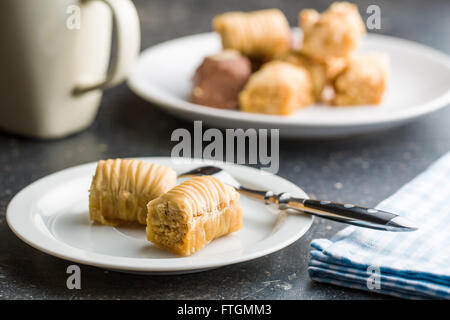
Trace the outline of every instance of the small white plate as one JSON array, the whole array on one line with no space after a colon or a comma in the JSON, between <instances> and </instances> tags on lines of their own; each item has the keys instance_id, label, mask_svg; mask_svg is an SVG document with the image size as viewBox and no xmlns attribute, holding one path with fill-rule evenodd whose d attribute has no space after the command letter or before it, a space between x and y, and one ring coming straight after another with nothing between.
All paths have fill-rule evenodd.
<instances>
[{"instance_id":1,"label":"small white plate","mask_svg":"<svg viewBox=\"0 0 450 320\"><path fill-rule=\"evenodd\" d=\"M206 125L224 128L279 128L281 136L302 137L329 137L365 133L394 127L418 118L445 106L450 103L450 58L445 54L415 42L387 36L368 34L363 41L361 51L374 51L387 53L390 58L390 76L388 80L388 89L380 106L336 107L316 105L301 110L290 116L277 116L246 113L233 110L223 110L206 107L188 102L188 98L191 87L191 79L197 67L205 56L218 52L221 48L219 37L214 33L205 33L172 40L155 46L144 51L130 73L128 84L133 91L144 99L155 103L171 114L186 120L203 120Z\"/></svg>"},{"instance_id":2,"label":"small white plate","mask_svg":"<svg viewBox=\"0 0 450 320\"><path fill-rule=\"evenodd\" d=\"M237 232L215 240L203 249L190 257L181 257L170 253L156 247L146 240L145 226L134 226L112 227L92 223L89 218L88 207L88 190L97 163L89 163L64 170L48 176L33 183L18 193L9 204L7 211L7 223L18 237L35 248L54 256L76 262L120 271L161 274L194 272L250 260L260 257L284 248L298 239L308 230L312 223L312 217L304 215L288 215L270 211L264 204L242 196L240 201L243 211L243 228ZM262 176L260 170L231 164L218 163L246 186L280 192L285 191L299 197L308 197L303 191L292 183L277 176L266 174ZM166 158L141 158L146 161L172 167L180 173L211 162L197 160L183 163Z\"/></svg>"}]
</instances>

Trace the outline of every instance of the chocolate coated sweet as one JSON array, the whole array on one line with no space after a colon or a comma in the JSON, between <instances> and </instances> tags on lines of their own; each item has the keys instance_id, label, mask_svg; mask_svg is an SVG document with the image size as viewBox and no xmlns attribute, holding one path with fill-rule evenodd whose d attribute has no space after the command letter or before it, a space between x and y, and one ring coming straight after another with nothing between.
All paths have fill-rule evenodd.
<instances>
[{"instance_id":1,"label":"chocolate coated sweet","mask_svg":"<svg viewBox=\"0 0 450 320\"><path fill-rule=\"evenodd\" d=\"M218 54L212 56L206 57L202 63L197 69L193 79L193 88L190 99L194 103L217 108L226 109L238 109L238 97L239 93L246 84L251 73L251 64L248 58L233 50L226 50Z\"/></svg>"}]
</instances>

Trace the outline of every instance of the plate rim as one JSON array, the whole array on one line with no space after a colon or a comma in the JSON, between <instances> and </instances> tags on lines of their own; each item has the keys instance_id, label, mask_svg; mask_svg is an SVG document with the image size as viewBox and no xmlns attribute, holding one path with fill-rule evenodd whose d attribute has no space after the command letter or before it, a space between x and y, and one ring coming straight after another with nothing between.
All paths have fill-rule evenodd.
<instances>
[{"instance_id":1,"label":"plate rim","mask_svg":"<svg viewBox=\"0 0 450 320\"><path fill-rule=\"evenodd\" d=\"M253 124L280 125L285 127L322 128L335 128L389 124L411 120L433 112L445 107L450 104L450 87L446 92L427 102L383 113L376 114L369 117L356 119L352 117L340 118L336 122L319 119L315 121L284 116L244 113L242 111L232 110L213 109L214 112L208 113L209 107L198 105L163 92L149 82L144 89L135 75L139 73L139 68L145 59L155 51L179 41L188 41L196 38L209 37L219 37L213 32L204 32L168 40L147 48L142 51L127 78L127 84L132 91L143 99L155 104L157 107L173 114L182 111L187 111L191 114L190 118L199 116L217 119L224 118L231 120ZM373 33L368 33L365 37L366 41L386 41L400 45L412 47L414 50L447 67L450 73L450 56L443 52L421 43L410 40L392 36Z\"/></svg>"},{"instance_id":2,"label":"plate rim","mask_svg":"<svg viewBox=\"0 0 450 320\"><path fill-rule=\"evenodd\" d=\"M39 236L23 234L28 229L19 223L25 218L30 219L34 216L31 212L24 212L18 215L16 211L20 211L23 198L27 196L42 184L61 179L77 170L85 170L89 167L95 167L97 162L95 161L70 167L42 177L23 188L10 200L6 212L6 221L12 232L21 240L35 249L55 257L77 263L118 271L129 271L143 273L161 274L199 272L214 268L235 264L256 259L280 250L290 245L302 237L310 228L314 220L314 216L302 215L303 218L308 218L303 227L298 229L296 233L276 244L272 244L266 249L231 258L226 262L220 259L207 258L208 261L201 264L192 264L196 257L186 257L162 259L151 259L128 257L121 257L87 251L67 244L53 237L49 237L34 226L34 230ZM127 264L127 262L157 261L170 260L183 259L186 264L182 266L178 263L170 266L156 266ZM258 169L231 163L196 159L190 159L196 163L218 164L243 168L244 170L259 171ZM187 159L172 157L135 157L134 159L153 161L170 161L177 160L186 161ZM299 187L290 181L277 175L270 174L270 176L280 179L296 188L299 194L307 198L307 194ZM25 202L31 209L39 195L34 195ZM28 225L35 225L34 222ZM101 261L102 258L108 261Z\"/></svg>"}]
</instances>

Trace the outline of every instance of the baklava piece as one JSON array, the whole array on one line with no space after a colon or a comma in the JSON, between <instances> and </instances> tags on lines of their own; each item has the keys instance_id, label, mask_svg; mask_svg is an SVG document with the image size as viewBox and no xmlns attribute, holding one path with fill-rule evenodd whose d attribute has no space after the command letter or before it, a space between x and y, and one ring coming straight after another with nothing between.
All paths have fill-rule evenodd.
<instances>
[{"instance_id":1,"label":"baklava piece","mask_svg":"<svg viewBox=\"0 0 450 320\"><path fill-rule=\"evenodd\" d=\"M366 55L355 56L351 59L346 69L336 78L334 87L335 89L335 95L334 104L339 106L350 105L372 105L381 103L383 94L386 88L388 64L388 57L383 54L364 54Z\"/></svg>"},{"instance_id":2,"label":"baklava piece","mask_svg":"<svg viewBox=\"0 0 450 320\"><path fill-rule=\"evenodd\" d=\"M158 197L172 188L176 185L176 173L173 169L159 165L133 159L99 160L90 188L89 203L89 210L91 219L100 223L110 225L115 225L127 221L138 222L145 225L147 213L146 206L149 201Z\"/></svg>"},{"instance_id":3,"label":"baklava piece","mask_svg":"<svg viewBox=\"0 0 450 320\"><path fill-rule=\"evenodd\" d=\"M273 61L266 64L257 72L252 75L244 89L239 96L240 107L242 111L249 112L280 115L288 115L313 102L312 86L310 76L306 69L283 61Z\"/></svg>"},{"instance_id":4,"label":"baklava piece","mask_svg":"<svg viewBox=\"0 0 450 320\"><path fill-rule=\"evenodd\" d=\"M239 202L239 195L234 188L224 184L218 179L212 176L200 176L182 183L148 204L147 229L147 238L156 245L180 255L187 256L198 251L214 239L228 234L238 230L242 227L242 214Z\"/></svg>"},{"instance_id":5,"label":"baklava piece","mask_svg":"<svg viewBox=\"0 0 450 320\"><path fill-rule=\"evenodd\" d=\"M218 54L211 56L205 58L203 62L198 68L193 78L193 89L191 93L191 101L195 103L212 107L224 109L238 109L238 95L248 80L251 73L251 64L248 58L241 55L238 51L232 50L226 50Z\"/></svg>"},{"instance_id":6,"label":"baklava piece","mask_svg":"<svg viewBox=\"0 0 450 320\"><path fill-rule=\"evenodd\" d=\"M268 61L288 51L291 45L292 39L291 31L287 20L283 13L277 9L270 9L246 13L242 12L229 12L216 16L213 20L213 27L220 35L224 49L232 49L240 51L242 54L257 61Z\"/></svg>"},{"instance_id":7,"label":"baklava piece","mask_svg":"<svg viewBox=\"0 0 450 320\"><path fill-rule=\"evenodd\" d=\"M365 26L363 21L356 6L347 2L335 2L326 11L321 14L315 10L311 9L302 10L299 15L299 23L303 33L303 44L301 49L303 53L318 60L324 60L330 57L349 57L358 47L362 37L366 32Z\"/></svg>"},{"instance_id":8,"label":"baklava piece","mask_svg":"<svg viewBox=\"0 0 450 320\"><path fill-rule=\"evenodd\" d=\"M279 60L287 62L306 69L310 74L314 98L316 102L323 102L327 100L323 90L327 87L331 85L336 77L346 66L349 61L345 58L337 58L331 57L321 62L304 55L298 51L292 51L287 54L279 58Z\"/></svg>"}]
</instances>

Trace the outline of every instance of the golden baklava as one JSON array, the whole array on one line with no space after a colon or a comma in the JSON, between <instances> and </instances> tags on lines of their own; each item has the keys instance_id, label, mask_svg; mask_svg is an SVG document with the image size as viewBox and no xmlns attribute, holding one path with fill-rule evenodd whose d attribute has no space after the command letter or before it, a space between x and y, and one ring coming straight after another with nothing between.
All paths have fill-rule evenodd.
<instances>
[{"instance_id":1,"label":"golden baklava","mask_svg":"<svg viewBox=\"0 0 450 320\"><path fill-rule=\"evenodd\" d=\"M349 61L348 65L342 73L336 78L334 87L335 93L334 104L338 106L353 105L373 105L380 104L387 85L388 67L388 55L371 53L369 54L359 55L355 56Z\"/></svg>"},{"instance_id":2,"label":"golden baklava","mask_svg":"<svg viewBox=\"0 0 450 320\"><path fill-rule=\"evenodd\" d=\"M303 44L301 50L305 54L318 60L324 60L330 57L349 57L358 47L362 37L366 32L365 26L357 7L353 4L346 2L334 2L326 11L321 14L313 9L306 9L301 11L299 15L299 23L303 33Z\"/></svg>"},{"instance_id":3,"label":"golden baklava","mask_svg":"<svg viewBox=\"0 0 450 320\"><path fill-rule=\"evenodd\" d=\"M330 57L322 61L318 61L305 55L299 51L291 51L277 59L287 62L306 69L310 74L313 93L316 102L324 102L323 92L326 86L331 86L336 77L346 66L349 61L345 58L340 58Z\"/></svg>"},{"instance_id":4,"label":"golden baklava","mask_svg":"<svg viewBox=\"0 0 450 320\"><path fill-rule=\"evenodd\" d=\"M187 256L196 252L214 239L228 234L238 230L242 227L242 212L239 203L239 195L234 188L223 183L218 179L212 176L199 176L184 182L154 200L150 201L148 205L147 227L146 231L148 240L161 247L180 255Z\"/></svg>"},{"instance_id":5,"label":"golden baklava","mask_svg":"<svg viewBox=\"0 0 450 320\"><path fill-rule=\"evenodd\" d=\"M121 222L130 221L138 222L142 224L146 224L147 211L146 206L149 201L154 199L165 193L176 185L176 173L173 169L163 166L133 159L110 159L99 161L91 184L89 198L89 210L91 219L100 223L110 225L116 225Z\"/></svg>"},{"instance_id":6,"label":"golden baklava","mask_svg":"<svg viewBox=\"0 0 450 320\"><path fill-rule=\"evenodd\" d=\"M218 15L213 20L213 27L220 35L224 49L233 49L239 51L244 55L257 60L268 61L281 54L288 51L291 45L292 39L291 31L287 20L284 14L278 9L269 9L246 13L244 12L230 12Z\"/></svg>"},{"instance_id":7,"label":"golden baklava","mask_svg":"<svg viewBox=\"0 0 450 320\"><path fill-rule=\"evenodd\" d=\"M313 91L310 74L305 68L281 61L273 61L268 63L264 64L262 68L251 76L248 82L239 96L240 107L242 111L278 115L288 115L313 102Z\"/></svg>"}]
</instances>

